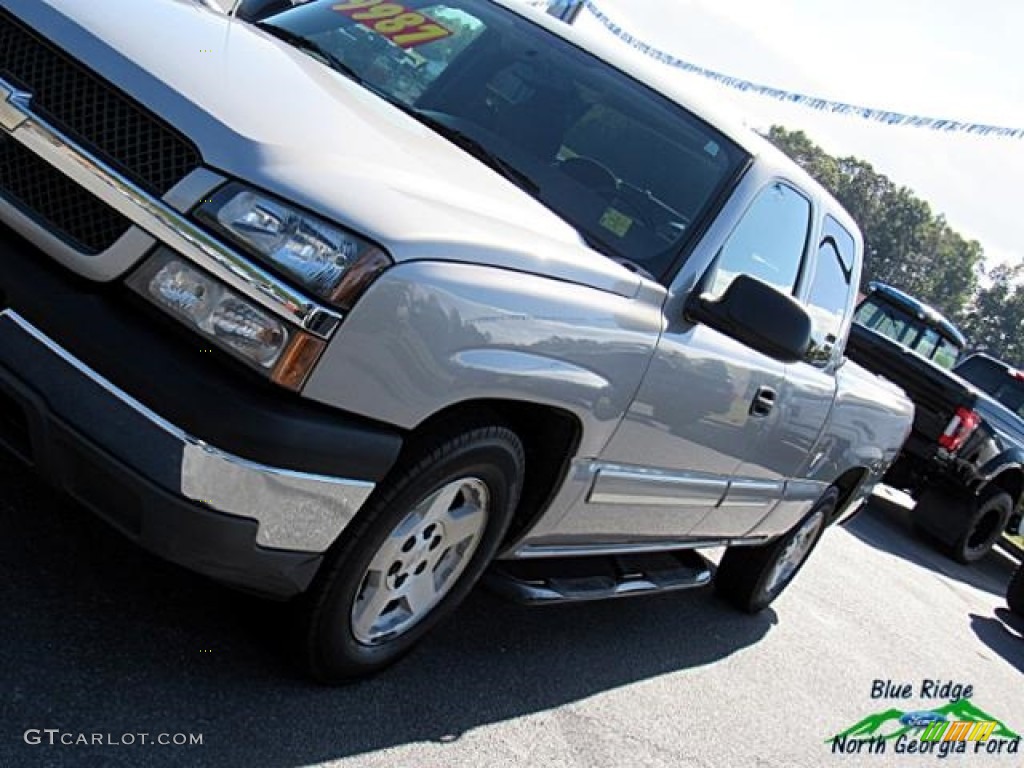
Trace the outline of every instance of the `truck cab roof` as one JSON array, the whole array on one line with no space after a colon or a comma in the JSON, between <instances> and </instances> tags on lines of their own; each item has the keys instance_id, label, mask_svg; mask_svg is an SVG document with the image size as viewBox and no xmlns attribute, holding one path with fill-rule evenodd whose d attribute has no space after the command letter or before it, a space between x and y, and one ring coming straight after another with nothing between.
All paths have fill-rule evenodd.
<instances>
[{"instance_id":1,"label":"truck cab roof","mask_svg":"<svg viewBox=\"0 0 1024 768\"><path fill-rule=\"evenodd\" d=\"M919 319L935 329L962 349L966 347L967 340L957 327L937 310L904 292L896 288L883 283L873 282L869 284L868 295L878 296L892 303L900 306L914 315Z\"/></svg>"}]
</instances>

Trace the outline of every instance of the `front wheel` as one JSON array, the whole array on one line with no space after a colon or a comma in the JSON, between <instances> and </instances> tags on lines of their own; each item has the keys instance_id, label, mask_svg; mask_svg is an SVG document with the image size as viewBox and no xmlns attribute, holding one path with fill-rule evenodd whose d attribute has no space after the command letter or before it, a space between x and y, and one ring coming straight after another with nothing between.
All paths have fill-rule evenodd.
<instances>
[{"instance_id":1,"label":"front wheel","mask_svg":"<svg viewBox=\"0 0 1024 768\"><path fill-rule=\"evenodd\" d=\"M525 461L519 437L506 428L494 426L474 429L414 451L377 491L325 562L311 590L301 600L304 665L313 678L325 683L338 683L372 674L397 661L463 600L495 554L507 528L519 496Z\"/></svg>"},{"instance_id":2,"label":"front wheel","mask_svg":"<svg viewBox=\"0 0 1024 768\"><path fill-rule=\"evenodd\" d=\"M723 556L715 576L716 593L735 607L747 613L756 613L768 607L790 583L802 567L818 542L828 522L834 515L839 499L839 491L834 487L828 489L804 518L785 535L764 545L753 547L729 547Z\"/></svg>"}]
</instances>

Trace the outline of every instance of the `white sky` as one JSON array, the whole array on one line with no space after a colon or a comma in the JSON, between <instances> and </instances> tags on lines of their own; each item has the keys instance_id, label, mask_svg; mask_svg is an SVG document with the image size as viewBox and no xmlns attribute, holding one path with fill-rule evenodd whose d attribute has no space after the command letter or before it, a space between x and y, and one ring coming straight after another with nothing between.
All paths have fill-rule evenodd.
<instances>
[{"instance_id":1,"label":"white sky","mask_svg":"<svg viewBox=\"0 0 1024 768\"><path fill-rule=\"evenodd\" d=\"M737 77L829 99L912 114L1024 128L1024 3L1020 0L646 0L594 0L605 13L633 35L684 60ZM1020 191L1024 186L1024 140L986 138L875 124L858 118L829 115L715 85L714 92L735 105L753 127L766 128L774 122L803 131L832 154L860 156L897 183L911 188L965 236L979 240L991 262L1024 260L1024 205ZM583 10L576 26L598 34L609 34L587 10ZM680 78L700 79L680 71Z\"/></svg>"}]
</instances>

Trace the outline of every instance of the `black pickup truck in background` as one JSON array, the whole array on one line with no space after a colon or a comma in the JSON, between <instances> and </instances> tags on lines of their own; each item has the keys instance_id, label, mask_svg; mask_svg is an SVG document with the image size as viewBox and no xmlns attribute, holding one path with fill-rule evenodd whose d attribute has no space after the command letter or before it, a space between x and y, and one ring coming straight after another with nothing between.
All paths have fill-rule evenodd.
<instances>
[{"instance_id":1,"label":"black pickup truck in background","mask_svg":"<svg viewBox=\"0 0 1024 768\"><path fill-rule=\"evenodd\" d=\"M1016 534L1021 528L1021 501L1024 490L1024 373L984 353L961 357L967 343L962 334L937 311L891 286L873 283L858 308L847 349L850 359L899 385L915 403L914 429L884 481L894 487L905 489L917 500L912 519L916 528L938 542L952 558L966 564L984 557L1005 530Z\"/></svg>"}]
</instances>

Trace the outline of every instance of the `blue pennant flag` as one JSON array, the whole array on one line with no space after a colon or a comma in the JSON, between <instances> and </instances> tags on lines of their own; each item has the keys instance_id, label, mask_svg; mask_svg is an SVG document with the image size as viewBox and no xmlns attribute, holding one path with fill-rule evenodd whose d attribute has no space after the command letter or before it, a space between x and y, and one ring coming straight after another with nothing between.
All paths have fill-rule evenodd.
<instances>
[{"instance_id":1,"label":"blue pennant flag","mask_svg":"<svg viewBox=\"0 0 1024 768\"><path fill-rule=\"evenodd\" d=\"M1003 138L1024 138L1024 128L1017 128L964 122L948 119L914 115L849 104L794 92L757 83L711 70L681 59L641 41L612 20L593 0L542 0L531 5L547 6L548 11L571 22L577 12L584 7L610 32L624 42L659 62L713 81L738 91L754 93L781 101L797 104L822 112L854 116L888 125L902 125L952 133L962 133Z\"/></svg>"}]
</instances>

